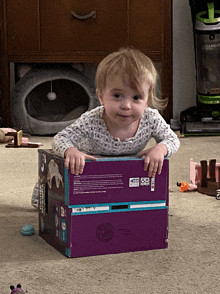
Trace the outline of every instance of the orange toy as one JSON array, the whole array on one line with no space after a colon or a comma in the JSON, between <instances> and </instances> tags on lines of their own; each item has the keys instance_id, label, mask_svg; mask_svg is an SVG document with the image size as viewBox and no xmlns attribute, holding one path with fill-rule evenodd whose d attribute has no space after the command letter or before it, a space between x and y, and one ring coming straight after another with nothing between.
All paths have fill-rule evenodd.
<instances>
[{"instance_id":1,"label":"orange toy","mask_svg":"<svg viewBox=\"0 0 220 294\"><path fill-rule=\"evenodd\" d=\"M197 189L197 185L189 184L183 181L180 182L182 183L178 183L177 181L177 186L179 186L179 190L182 192L188 191L192 191Z\"/></svg>"}]
</instances>

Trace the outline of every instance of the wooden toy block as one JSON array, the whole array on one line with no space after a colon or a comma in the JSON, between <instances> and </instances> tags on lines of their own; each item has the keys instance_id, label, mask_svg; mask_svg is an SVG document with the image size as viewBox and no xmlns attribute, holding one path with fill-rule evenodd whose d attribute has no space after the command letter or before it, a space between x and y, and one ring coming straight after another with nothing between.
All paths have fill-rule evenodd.
<instances>
[{"instance_id":1,"label":"wooden toy block","mask_svg":"<svg viewBox=\"0 0 220 294\"><path fill-rule=\"evenodd\" d=\"M6 134L4 135L6 136L10 136L14 137L14 144L12 143L8 143L10 144L6 145L7 146L9 145L11 148L13 144L13 147L17 147L21 146L22 142L22 138L23 134L22 130L19 131L13 132L9 132Z\"/></svg>"},{"instance_id":2,"label":"wooden toy block","mask_svg":"<svg viewBox=\"0 0 220 294\"><path fill-rule=\"evenodd\" d=\"M4 136L10 136L14 137L14 141L13 143L9 143L4 147L9 148L36 148L42 145L42 143L35 143L29 142L29 139L23 137L23 133L21 129L20 131L10 132L9 132Z\"/></svg>"}]
</instances>

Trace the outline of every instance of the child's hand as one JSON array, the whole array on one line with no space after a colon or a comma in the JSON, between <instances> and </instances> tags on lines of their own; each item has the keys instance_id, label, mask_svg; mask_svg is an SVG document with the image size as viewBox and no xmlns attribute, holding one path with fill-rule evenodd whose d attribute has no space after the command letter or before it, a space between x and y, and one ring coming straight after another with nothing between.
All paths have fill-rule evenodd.
<instances>
[{"instance_id":1,"label":"child's hand","mask_svg":"<svg viewBox=\"0 0 220 294\"><path fill-rule=\"evenodd\" d=\"M144 169L146 172L148 168L148 176L151 177L155 177L157 171L159 175L160 174L162 169L164 157L166 156L167 152L167 148L164 144L160 143L149 149L143 150L139 153L139 157L142 157L143 155L147 155L146 156L144 160Z\"/></svg>"},{"instance_id":2,"label":"child's hand","mask_svg":"<svg viewBox=\"0 0 220 294\"><path fill-rule=\"evenodd\" d=\"M65 166L68 170L70 168L72 174L73 174L77 175L82 174L85 164L85 159L94 160L94 161L98 159L97 158L93 156L82 153L82 152L75 148L68 148L65 152Z\"/></svg>"}]
</instances>

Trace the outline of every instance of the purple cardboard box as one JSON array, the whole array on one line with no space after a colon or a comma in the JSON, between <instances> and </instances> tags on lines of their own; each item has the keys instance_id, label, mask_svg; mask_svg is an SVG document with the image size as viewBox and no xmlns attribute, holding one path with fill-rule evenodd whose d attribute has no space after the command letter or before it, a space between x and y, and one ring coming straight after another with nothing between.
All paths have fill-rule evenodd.
<instances>
[{"instance_id":1,"label":"purple cardboard box","mask_svg":"<svg viewBox=\"0 0 220 294\"><path fill-rule=\"evenodd\" d=\"M165 159L161 175L157 175L153 178L149 178L147 173L143 169L143 159L133 157L99 158L97 162L87 161L82 175L74 176L64 167L64 159L55 155L50 149L39 149L39 233L42 238L62 253L69 257L75 257L117 253L147 250L167 248L168 228L168 206L169 196L168 192L169 170L169 161Z\"/></svg>"}]
</instances>

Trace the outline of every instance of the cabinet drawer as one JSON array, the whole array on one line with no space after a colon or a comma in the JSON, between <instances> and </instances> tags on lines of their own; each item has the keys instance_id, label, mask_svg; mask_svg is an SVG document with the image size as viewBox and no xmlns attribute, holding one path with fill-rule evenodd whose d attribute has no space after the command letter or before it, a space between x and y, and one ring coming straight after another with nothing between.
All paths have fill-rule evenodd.
<instances>
[{"instance_id":1,"label":"cabinet drawer","mask_svg":"<svg viewBox=\"0 0 220 294\"><path fill-rule=\"evenodd\" d=\"M127 17L128 13L127 0L107 0L103 1L97 0L90 1L86 0L46 1L44 0L40 2L41 28L41 50L66 51L109 51L116 50L121 46L126 44L128 39L127 24ZM80 19L80 16L86 16L88 19ZM79 18L72 16L73 11ZM95 15L89 17L92 11Z\"/></svg>"},{"instance_id":2,"label":"cabinet drawer","mask_svg":"<svg viewBox=\"0 0 220 294\"><path fill-rule=\"evenodd\" d=\"M165 9L164 1L158 0L149 1L143 0L130 0L130 15L129 20L130 20L129 24L130 30L130 44L135 47L143 51L147 50L148 51L162 51L163 45L163 36L165 28L164 29Z\"/></svg>"},{"instance_id":3,"label":"cabinet drawer","mask_svg":"<svg viewBox=\"0 0 220 294\"><path fill-rule=\"evenodd\" d=\"M7 0L7 13L6 11L7 19L7 43L9 51L35 51L39 50L39 27L38 0L16 0L18 1L11 0Z\"/></svg>"}]
</instances>

